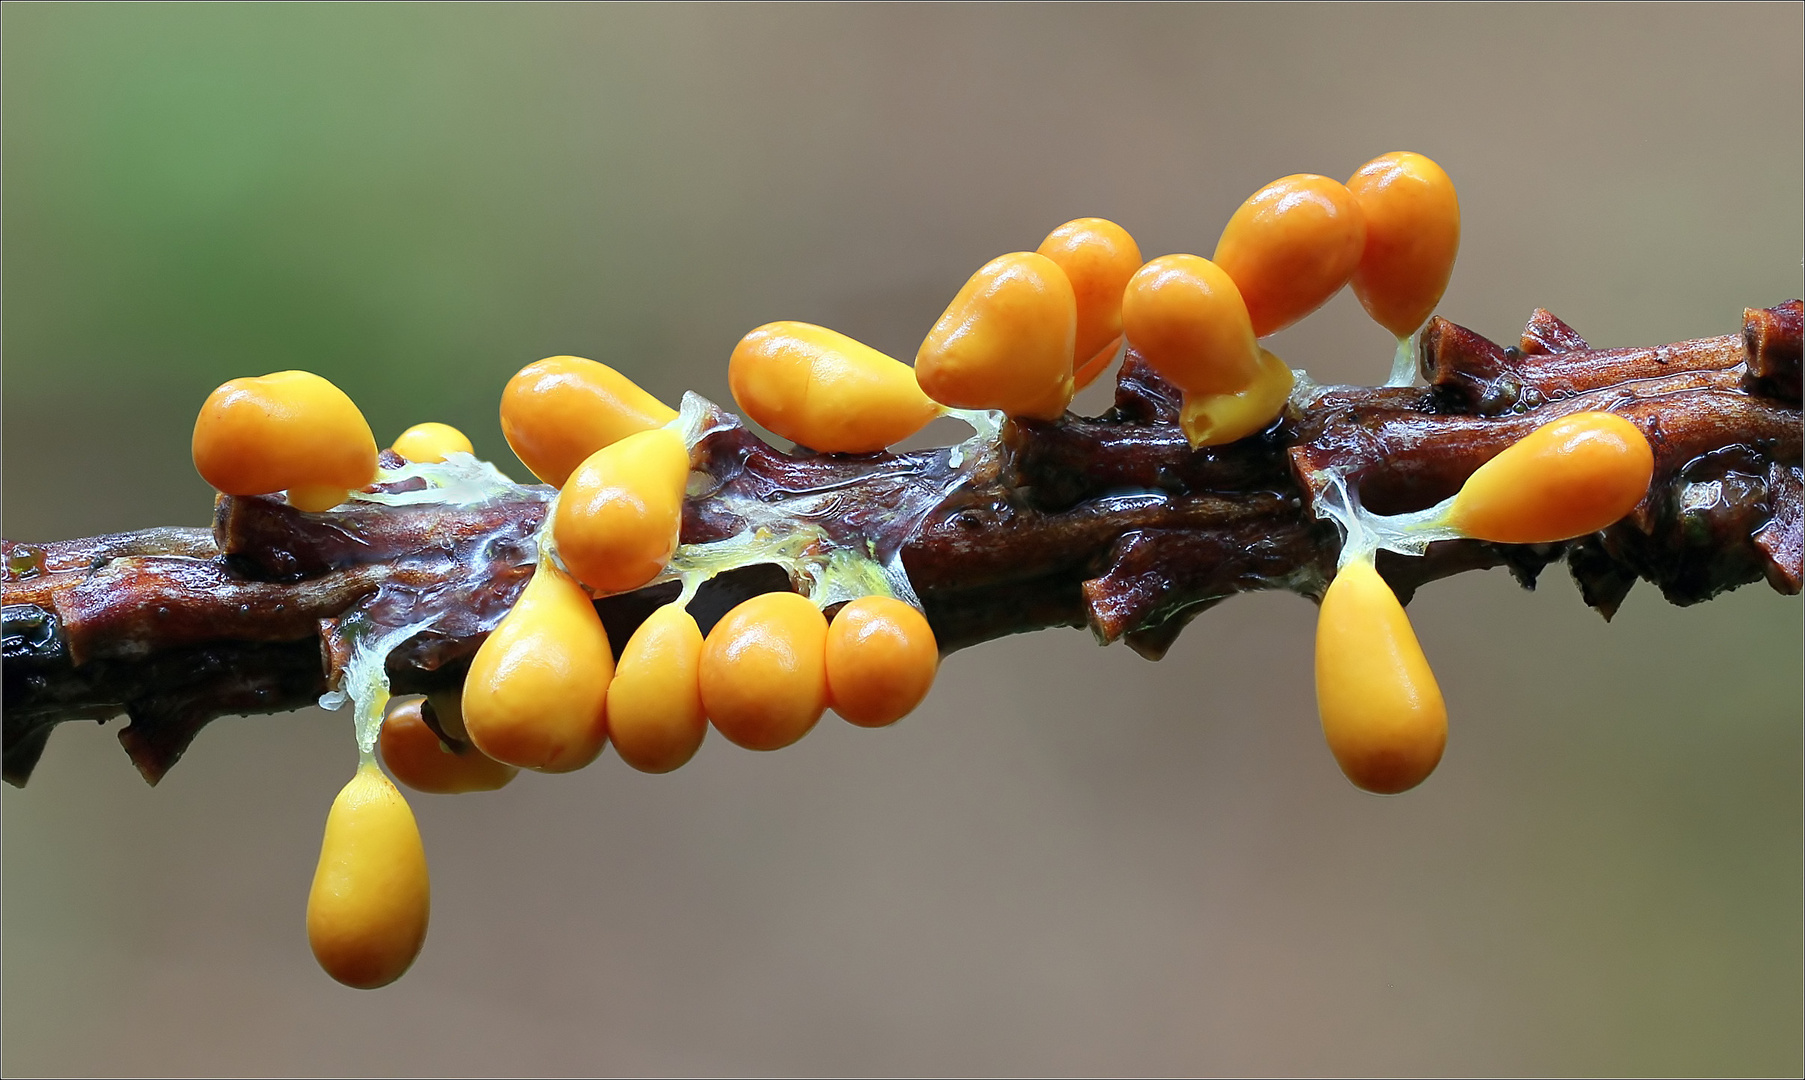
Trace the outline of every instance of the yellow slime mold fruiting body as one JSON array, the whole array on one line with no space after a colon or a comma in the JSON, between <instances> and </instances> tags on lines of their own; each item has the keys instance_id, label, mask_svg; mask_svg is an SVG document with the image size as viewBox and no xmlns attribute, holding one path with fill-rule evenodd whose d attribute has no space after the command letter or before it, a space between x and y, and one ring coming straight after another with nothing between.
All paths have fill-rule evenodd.
<instances>
[{"instance_id":1,"label":"yellow slime mold fruiting body","mask_svg":"<svg viewBox=\"0 0 1805 1080\"><path fill-rule=\"evenodd\" d=\"M519 771L514 767L491 759L470 745L457 752L447 746L423 719L421 698L399 699L389 707L381 728L378 745L383 763L400 783L417 791L434 794L456 794L499 789L511 781Z\"/></svg>"},{"instance_id":2,"label":"yellow slime mold fruiting body","mask_svg":"<svg viewBox=\"0 0 1805 1080\"><path fill-rule=\"evenodd\" d=\"M749 750L775 750L795 743L816 724L828 704L824 653L827 627L825 618L809 599L788 591L757 595L738 605L710 630L700 657L700 687L704 706L713 724L727 739Z\"/></svg>"},{"instance_id":3,"label":"yellow slime mold fruiting body","mask_svg":"<svg viewBox=\"0 0 1805 1080\"><path fill-rule=\"evenodd\" d=\"M377 449L370 427L352 400L330 381L307 371L285 371L255 378L240 378L225 383L210 394L196 419L192 441L193 461L204 480L226 495L264 495L286 490L291 504L305 511L325 511L343 502L350 490L364 487L376 479Z\"/></svg>"},{"instance_id":4,"label":"yellow slime mold fruiting body","mask_svg":"<svg viewBox=\"0 0 1805 1080\"><path fill-rule=\"evenodd\" d=\"M632 434L595 452L567 479L559 497L551 529L560 559L577 579L598 593L623 592L645 585L663 570L677 546L690 460L681 436L666 427Z\"/></svg>"},{"instance_id":5,"label":"yellow slime mold fruiting body","mask_svg":"<svg viewBox=\"0 0 1805 1080\"><path fill-rule=\"evenodd\" d=\"M1062 224L1047 236L1036 251L1060 266L1073 286L1076 308L1074 355L1074 381L1077 389L1083 389L1107 367L1122 343L1122 300L1127 283L1142 263L1139 247L1122 226L1102 218L1080 218Z\"/></svg>"},{"instance_id":6,"label":"yellow slime mold fruiting body","mask_svg":"<svg viewBox=\"0 0 1805 1080\"><path fill-rule=\"evenodd\" d=\"M1636 425L1611 412L1575 413L1542 426L1481 466L1470 476L1449 507L1447 523L1469 537L1503 543L1550 543L1582 536L1609 526L1630 512L1645 497L1653 472L1653 450Z\"/></svg>"},{"instance_id":7,"label":"yellow slime mold fruiting body","mask_svg":"<svg viewBox=\"0 0 1805 1080\"><path fill-rule=\"evenodd\" d=\"M475 746L490 757L510 765L550 772L568 772L591 763L606 745L605 703L615 664L606 634L589 596L570 577L543 561L509 613L480 647L467 674L461 704L465 728Z\"/></svg>"},{"instance_id":8,"label":"yellow slime mold fruiting body","mask_svg":"<svg viewBox=\"0 0 1805 1080\"><path fill-rule=\"evenodd\" d=\"M1324 736L1344 774L1358 787L1379 794L1395 794L1417 786L1435 769L1446 743L1447 715L1442 695L1401 604L1367 558L1359 558L1341 569L1326 591L1320 607L1315 652L1316 693Z\"/></svg>"},{"instance_id":9,"label":"yellow slime mold fruiting body","mask_svg":"<svg viewBox=\"0 0 1805 1080\"><path fill-rule=\"evenodd\" d=\"M784 438L814 450L835 453L867 453L879 451L918 432L940 412L940 407L923 392L909 366L845 335L813 324L788 321L765 324L746 335L733 350L729 365L729 383L736 402L748 417Z\"/></svg>"},{"instance_id":10,"label":"yellow slime mold fruiting body","mask_svg":"<svg viewBox=\"0 0 1805 1080\"><path fill-rule=\"evenodd\" d=\"M1123 297L1123 327L1128 341L1156 372L1188 394L1235 394L1256 382L1261 372L1260 351L1244 301L1233 280L1218 265L1194 255L1176 253L1151 260L1132 276Z\"/></svg>"},{"instance_id":11,"label":"yellow slime mold fruiting body","mask_svg":"<svg viewBox=\"0 0 1805 1080\"><path fill-rule=\"evenodd\" d=\"M1180 416L1180 426L1192 447L1224 445L1263 431L1273 423L1283 411L1295 381L1295 375L1283 361L1261 347L1258 372L1253 381L1237 393L1184 395Z\"/></svg>"},{"instance_id":12,"label":"yellow slime mold fruiting body","mask_svg":"<svg viewBox=\"0 0 1805 1080\"><path fill-rule=\"evenodd\" d=\"M1406 338L1426 322L1440 300L1451 277L1460 241L1460 210L1453 182L1438 164L1423 155L1403 151L1386 154L1366 164L1351 177L1347 185L1361 207L1366 227L1364 250L1352 278L1352 287L1367 313L1396 337Z\"/></svg>"},{"instance_id":13,"label":"yellow slime mold fruiting body","mask_svg":"<svg viewBox=\"0 0 1805 1080\"><path fill-rule=\"evenodd\" d=\"M308 937L316 959L332 978L353 988L372 989L392 983L408 969L424 943L430 912L430 888L425 854L415 819L405 800L374 763L366 760L332 803L307 906Z\"/></svg>"},{"instance_id":14,"label":"yellow slime mold fruiting body","mask_svg":"<svg viewBox=\"0 0 1805 1080\"><path fill-rule=\"evenodd\" d=\"M444 461L448 453L455 452L474 454L473 444L459 429L447 424L436 422L426 422L410 427L399 436L391 446L393 451L409 461L420 463L438 463Z\"/></svg>"},{"instance_id":15,"label":"yellow slime mold fruiting body","mask_svg":"<svg viewBox=\"0 0 1805 1080\"><path fill-rule=\"evenodd\" d=\"M534 475L553 486L562 487L571 472L596 451L634 433L664 426L678 414L607 364L572 356L553 356L525 366L505 386L500 403L500 426L511 448Z\"/></svg>"},{"instance_id":16,"label":"yellow slime mold fruiting body","mask_svg":"<svg viewBox=\"0 0 1805 1080\"><path fill-rule=\"evenodd\" d=\"M1235 212L1222 233L1212 259L1236 282L1246 303L1256 335L1262 338L1290 326L1325 303L1351 279L1365 247L1365 221L1358 202L1345 186L1329 178L1312 174L1297 174L1276 180L1249 197Z\"/></svg>"},{"instance_id":17,"label":"yellow slime mold fruiting body","mask_svg":"<svg viewBox=\"0 0 1805 1080\"><path fill-rule=\"evenodd\" d=\"M887 726L908 714L926 697L937 672L939 658L935 636L925 617L911 605L889 597L867 596L849 602L838 612L829 626L825 646L825 667L831 707L851 724L867 727Z\"/></svg>"},{"instance_id":18,"label":"yellow slime mold fruiting body","mask_svg":"<svg viewBox=\"0 0 1805 1080\"><path fill-rule=\"evenodd\" d=\"M1049 420L1060 418L1074 393L1073 361L1077 314L1073 285L1056 263L1038 253L1016 252L991 260L967 281L928 334L916 357L915 373L921 387L933 400L955 408L1000 410L1012 416Z\"/></svg>"},{"instance_id":19,"label":"yellow slime mold fruiting body","mask_svg":"<svg viewBox=\"0 0 1805 1080\"><path fill-rule=\"evenodd\" d=\"M636 629L623 651L608 693L609 737L623 761L639 771L658 773L670 772L688 762L704 740L708 722L700 687L700 664L704 640L695 619L677 602L660 607Z\"/></svg>"}]
</instances>

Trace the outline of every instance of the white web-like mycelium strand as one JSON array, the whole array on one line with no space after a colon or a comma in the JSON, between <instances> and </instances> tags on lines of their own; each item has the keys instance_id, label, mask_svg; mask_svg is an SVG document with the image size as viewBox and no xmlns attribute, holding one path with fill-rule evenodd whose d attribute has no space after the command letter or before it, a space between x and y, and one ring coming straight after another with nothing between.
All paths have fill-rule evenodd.
<instances>
[{"instance_id":1,"label":"white web-like mycelium strand","mask_svg":"<svg viewBox=\"0 0 1805 1080\"><path fill-rule=\"evenodd\" d=\"M393 650L433 624L429 619L400 627L379 631L367 623L359 623L354 615L345 628L352 642L350 657L341 674L338 687L320 696L317 703L327 710L337 710L348 702L353 705L352 715L356 740L361 757L367 759L373 754L391 693L386 668L387 658Z\"/></svg>"},{"instance_id":2,"label":"white web-like mycelium strand","mask_svg":"<svg viewBox=\"0 0 1805 1080\"><path fill-rule=\"evenodd\" d=\"M503 497L532 497L538 489L515 483L492 464L467 453L455 451L446 454L443 462L408 462L398 468L380 468L376 485L393 486L417 479L426 483L422 489L395 492L385 491L355 491L350 494L350 501L375 503L390 506L435 505L466 506L478 505Z\"/></svg>"},{"instance_id":3,"label":"white web-like mycelium strand","mask_svg":"<svg viewBox=\"0 0 1805 1080\"><path fill-rule=\"evenodd\" d=\"M714 478L702 473L692 474L691 495L708 495L719 509L745 523L737 534L719 541L679 545L663 573L648 584L677 580L684 583L686 598L710 578L741 567L768 564L785 569L798 591L822 608L868 595L894 596L920 609L921 604L900 561L902 547L934 508L998 459L1003 416L993 412L949 410L945 413L973 427L969 438L939 451L947 456L916 472L892 470L775 498L757 498L735 492L730 484L710 493ZM713 432L742 426L739 418L692 391L684 395L678 417L666 426L682 435L690 451ZM888 487L880 534L841 541L818 523L838 519L857 497L879 483ZM547 526L537 537L543 549L558 558Z\"/></svg>"},{"instance_id":4,"label":"white web-like mycelium strand","mask_svg":"<svg viewBox=\"0 0 1805 1080\"><path fill-rule=\"evenodd\" d=\"M1447 524L1448 513L1454 501L1453 496L1423 510L1396 515L1379 515L1367 510L1360 504L1357 486L1351 485L1343 469L1329 469L1313 474L1314 485L1322 494L1315 502L1313 508L1317 517L1333 521L1342 530L1343 542L1337 565L1343 568L1355 559L1370 558L1376 551L1385 550L1407 556L1422 557L1432 542L1463 538L1464 534Z\"/></svg>"},{"instance_id":5,"label":"white web-like mycelium strand","mask_svg":"<svg viewBox=\"0 0 1805 1080\"><path fill-rule=\"evenodd\" d=\"M350 652L335 687L317 699L320 707L335 711L350 702L356 740L361 756L367 759L373 754L391 692L386 665L391 653L419 633L432 627L431 618L395 628L381 629L363 613L348 615L340 629L350 643ZM463 507L479 505L502 499L545 501L552 495L542 487L516 484L492 464L462 452L450 452L442 462L408 462L396 468L380 468L376 486L393 487L418 479L425 485L417 489L400 491L359 491L351 493L350 501L395 506L439 505Z\"/></svg>"},{"instance_id":6,"label":"white web-like mycelium strand","mask_svg":"<svg viewBox=\"0 0 1805 1080\"><path fill-rule=\"evenodd\" d=\"M1380 549L1411 557L1422 557L1432 542L1461 538L1465 536L1447 524L1448 513L1454 501L1453 496L1422 510L1396 515L1379 515L1362 507L1357 486L1346 468L1332 467L1312 473L1309 489L1321 493L1311 505L1316 517L1336 523L1344 538L1337 565L1342 568L1356 559L1369 558ZM1294 370L1294 383L1288 402L1300 412L1316 404L1324 395L1341 388L1316 382L1301 368ZM1385 385L1409 385L1392 382Z\"/></svg>"},{"instance_id":7,"label":"white web-like mycelium strand","mask_svg":"<svg viewBox=\"0 0 1805 1080\"><path fill-rule=\"evenodd\" d=\"M798 591L822 608L873 594L922 606L901 562L901 550L931 512L965 484L995 467L1001 452L1002 413L948 409L945 413L970 425L973 434L924 458L922 467L869 474L841 484L763 499L739 493L703 472L692 473L689 495L710 498L720 510L745 523L736 535L714 542L679 545L662 573L647 585L676 580L682 584L676 603L687 604L706 581L727 571L760 564L773 564L787 572ZM380 470L377 486L394 487L418 480L424 485L414 490L353 492L352 501L393 506L472 506L505 499L549 502L541 525L529 539L529 554L562 568L552 531L558 494L542 485L518 485L490 463L456 451L437 463L410 463ZM389 654L432 625L431 619L383 630L361 615L351 615L341 628L351 647L336 687L318 699L322 708L337 709L350 702L360 754L372 754L391 692L386 667ZM691 391L667 427L680 435L691 454L708 435L742 425L738 417ZM875 485L884 485L882 504L887 508L874 535L840 539L819 523L838 519Z\"/></svg>"}]
</instances>

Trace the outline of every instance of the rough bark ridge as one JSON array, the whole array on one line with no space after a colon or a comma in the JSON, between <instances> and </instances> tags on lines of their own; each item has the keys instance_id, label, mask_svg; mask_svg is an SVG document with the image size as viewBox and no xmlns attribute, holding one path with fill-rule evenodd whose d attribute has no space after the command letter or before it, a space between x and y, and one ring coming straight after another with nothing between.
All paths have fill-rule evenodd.
<instances>
[{"instance_id":1,"label":"rough bark ridge","mask_svg":"<svg viewBox=\"0 0 1805 1080\"><path fill-rule=\"evenodd\" d=\"M1118 380L1115 407L1099 418L1009 424L999 449L975 472L947 449L852 456L779 451L734 425L711 432L698 448L710 484L686 504L683 542L719 541L741 530L746 503L806 507L806 520L837 540L896 550L945 651L1044 626L1081 626L1157 660L1193 616L1237 591L1279 588L1318 598L1335 564L1340 535L1313 511L1329 475L1344 476L1368 508L1387 514L1419 509L1450 495L1479 465L1537 426L1573 410L1610 409L1637 423L1655 448L1656 474L1648 496L1629 517L1603 532L1564 544L1520 546L1449 540L1417 559L1383 555L1378 567L1406 602L1420 584L1466 570L1505 566L1527 587L1547 564L1565 559L1587 603L1609 618L1638 578L1650 581L1674 604L1691 604L1760 578L1785 594L1801 586L1801 303L1746 311L1742 333L1648 348L1594 350L1558 318L1538 309L1515 346L1504 347L1437 317L1421 334L1418 351L1427 388L1303 387L1268 432L1229 446L1193 452L1176 426L1177 393L1130 352ZM42 544L4 542L4 775L23 785L57 722L129 716L119 738L144 777L154 784L212 718L299 709L330 687L360 635L427 622L387 660L397 693L451 688L526 581L550 489L522 487L516 495L473 507L353 505L327 514L302 514L271 498L221 498L213 529L163 529ZM792 585L776 566L752 565L715 578L690 606L705 629L742 597ZM674 582L596 601L617 651L641 619L676 593Z\"/></svg>"}]
</instances>

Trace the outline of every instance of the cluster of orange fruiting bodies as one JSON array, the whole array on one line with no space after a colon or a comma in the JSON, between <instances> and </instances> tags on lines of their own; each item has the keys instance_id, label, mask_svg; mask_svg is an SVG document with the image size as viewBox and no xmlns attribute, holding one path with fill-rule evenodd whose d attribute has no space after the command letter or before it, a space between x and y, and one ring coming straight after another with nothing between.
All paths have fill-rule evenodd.
<instances>
[{"instance_id":1,"label":"cluster of orange fruiting bodies","mask_svg":"<svg viewBox=\"0 0 1805 1080\"><path fill-rule=\"evenodd\" d=\"M553 774L585 767L611 742L631 767L666 773L694 756L710 724L741 747L771 751L797 742L830 707L857 726L885 726L909 712L927 695L939 663L934 634L920 610L886 594L848 601L830 619L813 599L792 592L758 595L729 612L704 636L682 597L646 618L616 659L593 599L638 588L666 575L676 552L692 455L676 411L603 363L562 355L527 364L502 391L500 424L510 446L535 476L558 489L536 571L508 614L478 649L459 697L433 699L434 731L419 699L393 701L379 734L382 759L403 784L433 794L497 789L525 768ZM1134 238L1112 221L1083 217L1055 228L1034 252L1005 253L982 266L958 292L908 365L824 326L780 321L754 329L732 349L728 379L740 409L771 431L821 453L872 453L912 436L947 409L994 410L1019 419L1056 420L1127 342L1184 394L1180 425L1194 447L1226 444L1269 429L1287 406L1294 374L1258 340L1298 321L1351 282L1365 310L1403 343L1428 319L1448 283L1459 242L1459 213L1451 180L1432 160L1400 151L1365 164L1345 185L1315 174L1284 177L1253 194L1228 221L1211 259L1172 253L1144 263ZM1355 785L1387 794L1419 784L1442 756L1446 708L1401 606L1377 573L1358 524L1351 524L1342 568L1322 600L1316 654L1319 712L1332 753ZM423 847L407 803L367 756L330 811L307 921L321 966L348 986L381 986L405 972L424 939L429 904ZM200 473L223 494L285 494L301 511L327 511L378 478L376 442L356 405L330 382L304 371L229 381L207 399L194 429L193 454ZM1454 534L1514 544L1562 540L1610 525L1644 495L1653 461L1640 431L1611 413L1573 415L1538 430L1481 468L1433 522ZM393 450L413 463L471 454L471 442L447 424L419 424L394 441Z\"/></svg>"},{"instance_id":2,"label":"cluster of orange fruiting bodies","mask_svg":"<svg viewBox=\"0 0 1805 1080\"><path fill-rule=\"evenodd\" d=\"M1446 740L1447 718L1443 698L1402 606L1374 566L1375 545L1354 532L1342 553L1342 566L1324 594L1319 613L1316 646L1316 690L1324 734L1340 767L1354 784L1374 793L1395 794L1419 785L1439 763ZM1612 412L1574 413L1541 426L1480 467L1454 497L1415 524L1450 535L1503 543L1551 543L1583 536L1609 526L1631 511L1645 495L1653 473L1653 450L1639 428ZM1366 524L1384 529L1384 519L1367 517Z\"/></svg>"}]
</instances>

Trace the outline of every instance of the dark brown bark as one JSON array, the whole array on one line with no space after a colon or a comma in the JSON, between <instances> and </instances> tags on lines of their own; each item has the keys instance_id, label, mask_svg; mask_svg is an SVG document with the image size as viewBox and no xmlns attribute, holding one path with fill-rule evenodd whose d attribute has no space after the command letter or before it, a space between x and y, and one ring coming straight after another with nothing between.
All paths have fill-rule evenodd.
<instances>
[{"instance_id":1,"label":"dark brown bark","mask_svg":"<svg viewBox=\"0 0 1805 1080\"><path fill-rule=\"evenodd\" d=\"M1446 540L1420 558L1382 555L1379 568L1406 601L1421 584L1467 570L1506 566L1528 587L1547 564L1566 560L1586 602L1609 618L1638 578L1684 605L1758 579L1787 594L1801 589L1800 302L1746 312L1742 333L1648 348L1591 350L1573 329L1539 309L1510 349L1437 318L1419 339L1426 388L1332 387L1303 392L1267 432L1226 447L1192 451L1175 425L1176 393L1130 352L1118 377L1116 406L1102 417L1009 424L999 453L976 470L955 468L946 449L842 457L773 449L738 426L712 432L699 448L712 485L687 503L682 540L692 545L739 532L745 500L798 507L833 540L899 556L945 651L1048 626L1081 626L1157 660L1189 620L1234 592L1281 588L1318 598L1334 568L1341 537L1314 509L1330 473L1347 478L1368 508L1388 514L1423 508L1453 493L1476 467L1540 424L1574 410L1611 409L1639 425L1655 449L1656 475L1647 498L1622 522L1578 541L1533 547ZM398 693L450 689L527 580L550 489L527 488L479 507L353 505L325 515L300 514L274 498L221 498L212 531L167 529L43 544L5 542L4 631L5 779L22 785L57 722L129 715L121 742L153 784L212 718L304 707L329 687L360 633L426 623L387 660ZM710 581L691 607L705 629L746 595L791 586L786 574L769 565L744 567ZM596 602L616 646L677 587L673 582Z\"/></svg>"}]
</instances>

